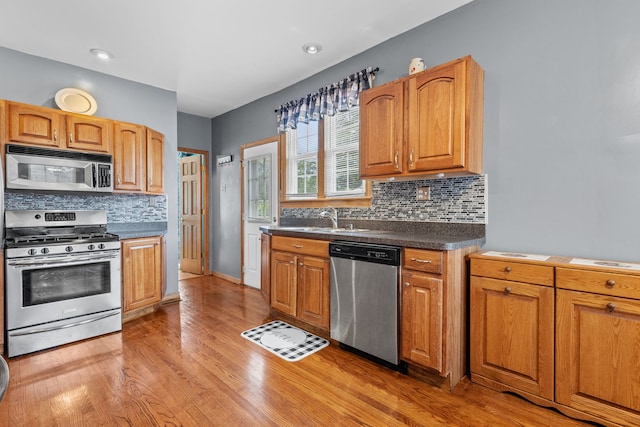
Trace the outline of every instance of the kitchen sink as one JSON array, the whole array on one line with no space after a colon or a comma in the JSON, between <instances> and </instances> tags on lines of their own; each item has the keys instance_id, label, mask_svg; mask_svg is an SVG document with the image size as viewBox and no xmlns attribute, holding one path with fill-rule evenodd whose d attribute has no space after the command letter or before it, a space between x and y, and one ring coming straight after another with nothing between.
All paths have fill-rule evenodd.
<instances>
[{"instance_id":1,"label":"kitchen sink","mask_svg":"<svg viewBox=\"0 0 640 427\"><path fill-rule=\"evenodd\" d=\"M346 233L363 232L370 231L369 229L351 228L345 228L317 227L298 227L295 226L291 227L278 227L278 230L287 231L309 232L324 233Z\"/></svg>"}]
</instances>

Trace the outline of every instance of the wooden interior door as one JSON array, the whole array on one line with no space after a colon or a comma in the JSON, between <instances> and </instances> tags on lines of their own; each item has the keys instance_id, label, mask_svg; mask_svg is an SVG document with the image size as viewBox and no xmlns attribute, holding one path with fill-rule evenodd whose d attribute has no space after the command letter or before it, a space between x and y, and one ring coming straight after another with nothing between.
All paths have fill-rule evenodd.
<instances>
[{"instance_id":1,"label":"wooden interior door","mask_svg":"<svg viewBox=\"0 0 640 427\"><path fill-rule=\"evenodd\" d=\"M203 213L202 204L201 173L201 156L197 155L193 155L180 158L180 178L181 192L180 221L181 225L180 264L180 270L195 274L203 274L202 225L202 217Z\"/></svg>"}]
</instances>

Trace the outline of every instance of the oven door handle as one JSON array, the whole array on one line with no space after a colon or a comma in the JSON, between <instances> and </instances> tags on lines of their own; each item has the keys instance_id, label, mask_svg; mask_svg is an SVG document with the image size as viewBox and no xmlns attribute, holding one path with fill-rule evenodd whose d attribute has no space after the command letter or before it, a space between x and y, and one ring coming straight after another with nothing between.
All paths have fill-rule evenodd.
<instances>
[{"instance_id":1,"label":"oven door handle","mask_svg":"<svg viewBox=\"0 0 640 427\"><path fill-rule=\"evenodd\" d=\"M63 325L44 328L34 329L30 329L26 331L14 332L9 332L8 334L13 337L18 336L22 336L35 334L48 332L79 326L90 323L102 320L119 314L120 310L97 317L92 318L77 322Z\"/></svg>"},{"instance_id":2,"label":"oven door handle","mask_svg":"<svg viewBox=\"0 0 640 427\"><path fill-rule=\"evenodd\" d=\"M96 262L113 260L119 258L119 254L115 255L111 255L95 257L91 256L79 257L70 256L56 259L34 260L33 259L27 260L8 260L7 263L10 266L22 267L37 266L57 266L62 265L66 266L84 263L88 261Z\"/></svg>"}]
</instances>

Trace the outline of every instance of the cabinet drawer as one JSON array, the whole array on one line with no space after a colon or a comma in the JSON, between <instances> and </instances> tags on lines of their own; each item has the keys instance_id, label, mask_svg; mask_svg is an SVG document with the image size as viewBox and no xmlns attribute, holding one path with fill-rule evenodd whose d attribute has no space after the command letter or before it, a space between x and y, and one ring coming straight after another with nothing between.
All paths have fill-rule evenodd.
<instances>
[{"instance_id":1,"label":"cabinet drawer","mask_svg":"<svg viewBox=\"0 0 640 427\"><path fill-rule=\"evenodd\" d=\"M556 287L565 289L609 295L636 299L640 299L640 275L631 275L598 271L590 271L565 268L556 268Z\"/></svg>"},{"instance_id":2,"label":"cabinet drawer","mask_svg":"<svg viewBox=\"0 0 640 427\"><path fill-rule=\"evenodd\" d=\"M404 268L437 274L442 274L442 266L443 254L441 251L421 250L418 249L404 248L403 266Z\"/></svg>"},{"instance_id":3,"label":"cabinet drawer","mask_svg":"<svg viewBox=\"0 0 640 427\"><path fill-rule=\"evenodd\" d=\"M471 275L528 283L550 286L554 286L554 266L529 264L519 263L507 260L471 259Z\"/></svg>"},{"instance_id":4,"label":"cabinet drawer","mask_svg":"<svg viewBox=\"0 0 640 427\"><path fill-rule=\"evenodd\" d=\"M272 250L277 250L309 255L313 255L328 258L328 248L329 242L327 241L290 237L278 236L272 236Z\"/></svg>"}]
</instances>

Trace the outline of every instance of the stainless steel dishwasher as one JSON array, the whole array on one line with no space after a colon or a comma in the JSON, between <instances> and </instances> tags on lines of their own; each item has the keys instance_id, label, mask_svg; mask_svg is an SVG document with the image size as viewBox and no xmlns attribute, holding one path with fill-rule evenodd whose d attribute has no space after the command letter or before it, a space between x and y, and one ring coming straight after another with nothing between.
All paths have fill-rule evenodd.
<instances>
[{"instance_id":1,"label":"stainless steel dishwasher","mask_svg":"<svg viewBox=\"0 0 640 427\"><path fill-rule=\"evenodd\" d=\"M398 294L399 290L399 271L401 247L363 243L338 241L329 244L329 251L331 259L330 290L331 314L330 337L339 342L341 348L352 351L396 370L406 371L406 364L399 362Z\"/></svg>"}]
</instances>

